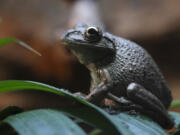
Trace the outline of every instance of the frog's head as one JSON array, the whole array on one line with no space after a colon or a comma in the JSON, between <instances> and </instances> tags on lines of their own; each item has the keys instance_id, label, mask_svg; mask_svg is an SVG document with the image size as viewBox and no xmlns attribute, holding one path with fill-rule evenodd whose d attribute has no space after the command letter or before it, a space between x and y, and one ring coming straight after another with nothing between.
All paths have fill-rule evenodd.
<instances>
[{"instance_id":1,"label":"frog's head","mask_svg":"<svg viewBox=\"0 0 180 135\"><path fill-rule=\"evenodd\" d=\"M67 49L71 50L77 57L81 63L86 65L92 63L98 62L104 59L108 56L114 55L115 53L115 48L114 43L108 34L102 32L102 30L98 27L85 25L87 24L82 24L75 25L77 26L73 29L68 30L63 34L62 39L63 43Z\"/></svg>"}]
</instances>

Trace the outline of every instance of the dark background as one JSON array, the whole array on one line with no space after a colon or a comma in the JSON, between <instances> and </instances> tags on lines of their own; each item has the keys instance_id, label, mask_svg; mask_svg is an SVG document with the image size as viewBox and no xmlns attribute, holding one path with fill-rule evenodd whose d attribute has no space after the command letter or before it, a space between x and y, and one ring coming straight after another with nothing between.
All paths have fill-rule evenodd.
<instances>
[{"instance_id":1,"label":"dark background","mask_svg":"<svg viewBox=\"0 0 180 135\"><path fill-rule=\"evenodd\" d=\"M64 49L60 41L60 37L63 31L68 28L67 23L68 25L71 16L73 4L73 0L31 0L27 1L21 0L0 0L0 17L3 21L3 22L0 28L0 38L5 37L15 37L27 43L43 55L40 57L17 45L8 45L0 48L0 80L14 79L19 80L30 80L42 82L62 88L70 89L72 92L79 91L87 92L89 87L89 74L87 69L77 61L75 57ZM99 0L99 8L103 22L105 25L108 31L116 35L124 37L134 41L146 48L156 61L164 75L173 94L174 99L180 99L180 48L180 1L178 0L127 0ZM41 92L32 92L17 92L1 94L0 97L0 108L10 105L18 105L27 109L42 107L56 106L62 102L59 97L52 94Z\"/></svg>"}]
</instances>

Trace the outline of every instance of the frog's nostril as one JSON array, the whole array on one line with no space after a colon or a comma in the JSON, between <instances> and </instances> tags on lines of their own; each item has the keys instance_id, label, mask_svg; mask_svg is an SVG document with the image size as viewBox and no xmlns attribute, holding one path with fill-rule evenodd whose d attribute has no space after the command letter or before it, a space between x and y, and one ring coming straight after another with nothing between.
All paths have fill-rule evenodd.
<instances>
[{"instance_id":1,"label":"frog's nostril","mask_svg":"<svg viewBox=\"0 0 180 135\"><path fill-rule=\"evenodd\" d=\"M61 36L61 40L66 40L69 36L70 34L76 32L72 29L65 31Z\"/></svg>"}]
</instances>

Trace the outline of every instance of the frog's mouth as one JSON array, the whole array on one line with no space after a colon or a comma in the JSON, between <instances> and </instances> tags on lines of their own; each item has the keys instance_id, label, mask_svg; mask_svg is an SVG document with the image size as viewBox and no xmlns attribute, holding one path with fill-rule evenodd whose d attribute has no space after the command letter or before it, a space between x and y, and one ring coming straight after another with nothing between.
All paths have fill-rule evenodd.
<instances>
[{"instance_id":1,"label":"frog's mouth","mask_svg":"<svg viewBox=\"0 0 180 135\"><path fill-rule=\"evenodd\" d=\"M79 43L75 44L65 43L65 45L64 45L66 49L74 54L78 59L81 64L88 65L92 63L95 64L95 63L99 63L103 60L107 58L108 56L112 56L114 54L114 50L110 48L106 48L99 45L94 45L94 46L86 44L77 44Z\"/></svg>"},{"instance_id":2,"label":"frog's mouth","mask_svg":"<svg viewBox=\"0 0 180 135\"><path fill-rule=\"evenodd\" d=\"M85 43L78 41L80 42L76 41L74 44L73 41L66 41L62 40L62 42L66 49L67 48L68 49L79 48L94 49L105 51L106 50L114 52L114 49L113 48L109 48L101 44L98 44L94 43L92 44L94 45Z\"/></svg>"}]
</instances>

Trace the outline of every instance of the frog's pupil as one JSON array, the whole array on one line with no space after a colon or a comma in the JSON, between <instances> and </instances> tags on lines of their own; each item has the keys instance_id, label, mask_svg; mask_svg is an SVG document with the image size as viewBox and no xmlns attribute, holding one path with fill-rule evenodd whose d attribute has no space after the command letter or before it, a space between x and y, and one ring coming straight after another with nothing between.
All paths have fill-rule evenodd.
<instances>
[{"instance_id":1,"label":"frog's pupil","mask_svg":"<svg viewBox=\"0 0 180 135\"><path fill-rule=\"evenodd\" d=\"M88 33L91 35L98 35L98 31L96 29L92 28L88 30Z\"/></svg>"}]
</instances>

